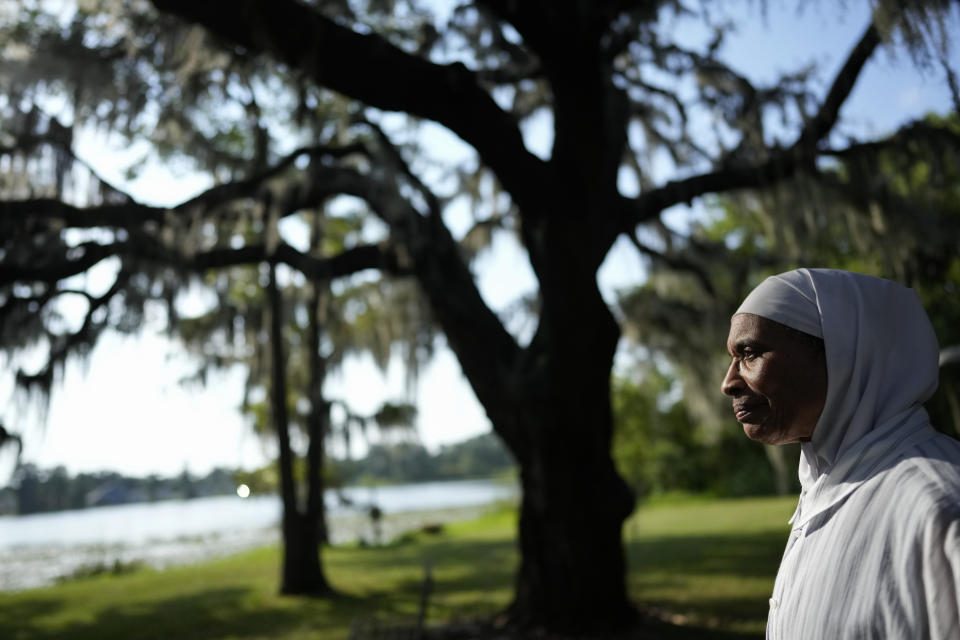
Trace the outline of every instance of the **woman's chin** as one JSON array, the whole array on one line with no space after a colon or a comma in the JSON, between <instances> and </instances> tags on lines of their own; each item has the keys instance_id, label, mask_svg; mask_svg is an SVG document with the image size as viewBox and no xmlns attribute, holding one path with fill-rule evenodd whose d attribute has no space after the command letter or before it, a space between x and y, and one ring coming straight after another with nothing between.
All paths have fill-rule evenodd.
<instances>
[{"instance_id":1,"label":"woman's chin","mask_svg":"<svg viewBox=\"0 0 960 640\"><path fill-rule=\"evenodd\" d=\"M757 424L747 423L742 423L742 427L745 435L752 440L766 444L782 444L778 440L776 432L767 427L766 423L762 422Z\"/></svg>"}]
</instances>

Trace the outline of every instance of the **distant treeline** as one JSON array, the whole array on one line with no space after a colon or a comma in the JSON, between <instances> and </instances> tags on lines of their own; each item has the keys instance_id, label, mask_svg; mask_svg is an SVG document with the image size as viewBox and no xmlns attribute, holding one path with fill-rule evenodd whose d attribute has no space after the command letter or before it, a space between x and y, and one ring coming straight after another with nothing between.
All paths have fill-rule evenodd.
<instances>
[{"instance_id":1,"label":"distant treeline","mask_svg":"<svg viewBox=\"0 0 960 640\"><path fill-rule=\"evenodd\" d=\"M344 485L360 484L368 481L394 483L416 482L473 477L486 477L512 471L516 463L499 439L491 432L462 442L441 447L437 454L432 454L420 444L415 442L404 442L392 444L372 444L364 458L355 460L335 460L331 466L335 479Z\"/></svg>"},{"instance_id":2,"label":"distant treeline","mask_svg":"<svg viewBox=\"0 0 960 640\"><path fill-rule=\"evenodd\" d=\"M370 444L365 457L353 459L327 459L325 482L328 488L367 484L395 484L494 476L513 472L516 463L495 435L489 433L454 444L441 447L437 453L430 453L420 442L410 441ZM237 475L238 481L248 485L256 493L276 491L279 482L275 465L270 465L259 470L242 472ZM294 466L295 477L303 483L305 476L305 468L301 459Z\"/></svg>"},{"instance_id":3,"label":"distant treeline","mask_svg":"<svg viewBox=\"0 0 960 640\"><path fill-rule=\"evenodd\" d=\"M170 499L186 499L201 496L230 494L236 491L235 471L219 468L204 476L195 476L186 471L172 478L151 475L143 478L125 476L115 472L80 473L72 477L62 465L48 471L40 469L31 463L17 467L9 487L0 490L0 514L24 514Z\"/></svg>"},{"instance_id":4,"label":"distant treeline","mask_svg":"<svg viewBox=\"0 0 960 640\"><path fill-rule=\"evenodd\" d=\"M247 483L258 493L276 491L276 470L272 465L252 472L219 468L204 476L195 476L185 471L171 479L153 475L141 478L124 476L115 472L83 473L71 476L63 466L50 470L39 469L33 463L19 466L8 487L0 489L0 514L25 514L118 504L230 494L235 492L239 483ZM486 434L460 443L443 447L438 453L432 454L419 443L372 444L364 458L353 460L328 460L327 484L331 487L368 483L399 483L490 476L507 472L514 468L514 461L494 435Z\"/></svg>"}]
</instances>

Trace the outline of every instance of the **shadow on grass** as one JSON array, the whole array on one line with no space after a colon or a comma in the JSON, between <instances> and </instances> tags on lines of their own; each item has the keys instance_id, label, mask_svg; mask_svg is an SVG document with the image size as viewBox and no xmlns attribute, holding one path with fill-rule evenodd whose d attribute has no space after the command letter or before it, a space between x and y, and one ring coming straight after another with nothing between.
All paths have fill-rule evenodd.
<instances>
[{"instance_id":1,"label":"shadow on grass","mask_svg":"<svg viewBox=\"0 0 960 640\"><path fill-rule=\"evenodd\" d=\"M724 575L736 575L742 577L772 577L779 565L787 535L783 530L739 535L722 535L667 537L635 540L627 543L627 552L633 566L644 570L673 571L688 573Z\"/></svg>"},{"instance_id":2,"label":"shadow on grass","mask_svg":"<svg viewBox=\"0 0 960 640\"><path fill-rule=\"evenodd\" d=\"M751 595L731 596L722 589L715 592L696 591L696 580L704 575L719 581L749 579L772 584L784 543L783 530L741 536L721 535L651 538L632 541L626 545L632 568L631 582L642 587L634 596L649 594L640 605L645 613L642 623L626 637L651 639L755 640L764 636L763 632L730 630L745 627L762 628L767 614L767 590L762 586ZM392 547L388 556L393 567L406 570L407 578L394 584L392 593L383 593L385 604L401 594L408 603L412 594L419 593L423 579L410 577L429 558L434 568L434 581L430 605L434 624L446 620L493 614L509 604L518 558L513 540L465 542L433 539L429 542ZM351 557L350 561L374 571L387 556L381 556L376 549L364 549L360 557ZM369 612L384 622L402 622L410 619L413 609ZM692 598L662 597L661 592L674 589L690 595L691 581L695 590Z\"/></svg>"},{"instance_id":3,"label":"shadow on grass","mask_svg":"<svg viewBox=\"0 0 960 640\"><path fill-rule=\"evenodd\" d=\"M768 599L782 554L786 536L782 529L744 534L723 534L696 536L674 536L631 540L626 546L631 568L630 581L632 595L660 619L652 622L664 638L763 638L762 631L739 632L728 629L745 628L762 629L768 612Z\"/></svg>"},{"instance_id":4,"label":"shadow on grass","mask_svg":"<svg viewBox=\"0 0 960 640\"><path fill-rule=\"evenodd\" d=\"M49 618L57 605L47 597L37 600L23 599L0 615L0 637L22 640L65 638L77 639L140 638L209 638L230 634L243 637L296 622L292 618L288 620L274 612L245 611L242 603L247 590L231 588L198 592L182 597L110 607L95 612L87 620L58 622Z\"/></svg>"},{"instance_id":5,"label":"shadow on grass","mask_svg":"<svg viewBox=\"0 0 960 640\"><path fill-rule=\"evenodd\" d=\"M432 537L413 543L382 548L361 549L345 558L341 567L331 566L332 580L336 583L336 570L349 569L359 575L382 576L381 580L362 589L372 599L367 602L375 608L365 613L374 617L396 616L410 618L415 616L427 566L431 567L430 612L433 621L460 615L493 614L508 604L517 564L516 548L512 540L464 540Z\"/></svg>"},{"instance_id":6,"label":"shadow on grass","mask_svg":"<svg viewBox=\"0 0 960 640\"><path fill-rule=\"evenodd\" d=\"M35 636L27 635L38 621L55 614L63 609L63 604L60 599L43 595L20 602L15 606L7 606L0 608L0 638L26 638Z\"/></svg>"},{"instance_id":7,"label":"shadow on grass","mask_svg":"<svg viewBox=\"0 0 960 640\"><path fill-rule=\"evenodd\" d=\"M767 600L783 549L786 534L780 529L739 535L670 536L629 541L626 546L631 568L631 594L647 615L634 637L657 639L755 640L764 636L762 630L767 614ZM430 608L433 622L494 613L509 604L518 558L513 540L465 542L441 539L407 545L393 546L385 556L376 549L366 549L349 559L351 564L373 572L386 561L407 576L380 594L379 605L393 604L399 597L409 604L407 608L391 607L368 612L382 620L402 622L414 613L412 597L421 589L423 564L428 558L433 565L433 585Z\"/></svg>"},{"instance_id":8,"label":"shadow on grass","mask_svg":"<svg viewBox=\"0 0 960 640\"><path fill-rule=\"evenodd\" d=\"M0 638L7 640L101 640L162 639L209 640L226 637L241 639L246 638L280 637L295 630L323 631L329 625L342 632L348 625L350 616L364 611L368 604L363 598L338 595L323 601L340 612L335 617L322 615L317 606L318 599L306 597L289 597L287 605L281 608L268 606L249 599L250 590L242 588L223 588L192 592L187 595L167 599L135 602L98 610L82 621L74 620L58 621L55 616L61 605L55 598L40 595L35 599L25 598L0 613Z\"/></svg>"}]
</instances>

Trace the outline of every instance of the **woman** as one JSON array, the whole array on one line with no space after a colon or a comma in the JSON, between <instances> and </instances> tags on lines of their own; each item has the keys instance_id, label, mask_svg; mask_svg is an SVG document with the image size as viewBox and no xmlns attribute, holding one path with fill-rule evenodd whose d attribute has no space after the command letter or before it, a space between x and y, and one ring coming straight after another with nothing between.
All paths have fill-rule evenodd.
<instances>
[{"instance_id":1,"label":"woman","mask_svg":"<svg viewBox=\"0 0 960 640\"><path fill-rule=\"evenodd\" d=\"M766 637L774 639L917 638L960 639L960 443L933 430L922 404L937 388L938 345L929 321L914 291L890 281L838 270L800 269L768 278L749 295L732 319L728 345L733 361L721 388L733 401L734 412L749 437L769 443L801 442L800 480L803 488L770 602Z\"/></svg>"}]
</instances>

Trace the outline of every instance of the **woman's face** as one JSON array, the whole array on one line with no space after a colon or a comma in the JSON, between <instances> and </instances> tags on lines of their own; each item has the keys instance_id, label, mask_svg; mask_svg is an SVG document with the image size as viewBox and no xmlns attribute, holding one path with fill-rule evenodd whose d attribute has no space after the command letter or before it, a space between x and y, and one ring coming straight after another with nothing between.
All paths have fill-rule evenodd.
<instances>
[{"instance_id":1,"label":"woman's face","mask_svg":"<svg viewBox=\"0 0 960 640\"><path fill-rule=\"evenodd\" d=\"M740 313L733 316L727 345L732 361L721 387L723 393L732 398L733 411L748 437L766 444L784 444L806 440L811 437L825 403L827 387L827 374L824 350L816 346L815 340L806 340L796 332L780 324L753 314Z\"/></svg>"}]
</instances>

